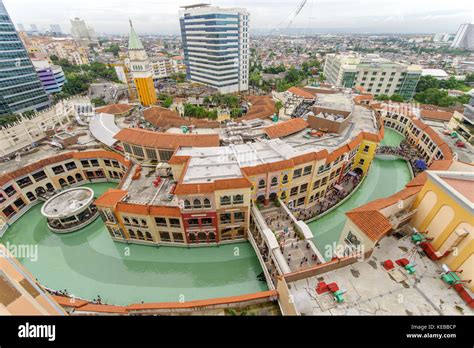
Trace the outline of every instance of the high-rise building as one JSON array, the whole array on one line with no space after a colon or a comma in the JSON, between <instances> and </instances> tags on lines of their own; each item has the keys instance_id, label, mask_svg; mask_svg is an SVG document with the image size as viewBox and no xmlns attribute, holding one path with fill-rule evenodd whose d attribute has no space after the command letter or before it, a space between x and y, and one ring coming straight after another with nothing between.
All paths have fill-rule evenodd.
<instances>
[{"instance_id":1,"label":"high-rise building","mask_svg":"<svg viewBox=\"0 0 474 348\"><path fill-rule=\"evenodd\" d=\"M416 87L422 72L422 67L417 65L408 65L395 62L380 57L374 54L370 54L363 56L351 53L344 53L340 54L327 54L324 67L324 74L327 82L334 85L348 88L363 87L366 91L375 95L379 95L383 94L388 95L399 94L409 101L412 98L415 92Z\"/></svg>"},{"instance_id":2,"label":"high-rise building","mask_svg":"<svg viewBox=\"0 0 474 348\"><path fill-rule=\"evenodd\" d=\"M22 42L19 37L2 1L0 0L0 24L2 28L0 35L0 116L8 114L42 109L50 105L49 99L37 75L34 67Z\"/></svg>"},{"instance_id":3,"label":"high-rise building","mask_svg":"<svg viewBox=\"0 0 474 348\"><path fill-rule=\"evenodd\" d=\"M451 45L452 48L461 48L470 50L474 50L474 24L464 23L465 24L461 24Z\"/></svg>"},{"instance_id":4,"label":"high-rise building","mask_svg":"<svg viewBox=\"0 0 474 348\"><path fill-rule=\"evenodd\" d=\"M153 71L144 47L134 29L132 22L130 20L130 34L128 51L129 49L129 62L130 70L137 92L140 103L144 106L149 106L155 104L157 100L156 90L155 89L153 79Z\"/></svg>"},{"instance_id":5,"label":"high-rise building","mask_svg":"<svg viewBox=\"0 0 474 348\"><path fill-rule=\"evenodd\" d=\"M230 93L248 90L249 64L249 12L241 8L224 8L214 7L204 4L186 6L179 12L182 39L188 80L201 83L214 87L221 93Z\"/></svg>"},{"instance_id":6,"label":"high-rise building","mask_svg":"<svg viewBox=\"0 0 474 348\"><path fill-rule=\"evenodd\" d=\"M93 28L87 26L84 20L81 19L76 17L76 18L70 20L71 26L71 33L74 39L79 41L82 40L87 40L92 41L96 39L95 33L93 29Z\"/></svg>"},{"instance_id":7,"label":"high-rise building","mask_svg":"<svg viewBox=\"0 0 474 348\"><path fill-rule=\"evenodd\" d=\"M62 30L60 26L61 25L55 24L51 24L50 26L50 30L52 35L62 35Z\"/></svg>"}]
</instances>

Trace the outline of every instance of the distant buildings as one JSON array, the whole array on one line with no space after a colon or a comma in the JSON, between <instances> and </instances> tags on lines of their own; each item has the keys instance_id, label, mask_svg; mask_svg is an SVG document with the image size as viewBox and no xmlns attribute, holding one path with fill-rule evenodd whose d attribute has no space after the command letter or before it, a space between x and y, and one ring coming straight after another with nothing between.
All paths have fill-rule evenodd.
<instances>
[{"instance_id":1,"label":"distant buildings","mask_svg":"<svg viewBox=\"0 0 474 348\"><path fill-rule=\"evenodd\" d=\"M71 25L71 33L75 40L79 40L77 41L84 40L93 41L97 39L94 29L91 27L86 26L86 25L85 21L77 17L71 20L70 19Z\"/></svg>"},{"instance_id":2,"label":"distant buildings","mask_svg":"<svg viewBox=\"0 0 474 348\"><path fill-rule=\"evenodd\" d=\"M471 50L474 50L474 24L464 23L465 24L461 24L451 45L452 48L459 48Z\"/></svg>"},{"instance_id":3,"label":"distant buildings","mask_svg":"<svg viewBox=\"0 0 474 348\"><path fill-rule=\"evenodd\" d=\"M348 88L359 87L363 87L366 91L375 95L383 94L388 95L399 94L408 100L412 98L415 92L416 87L422 72L421 66L413 65L409 65L393 62L387 59L381 58L377 55L371 54L365 56L349 53L327 55L324 67L324 73L327 83Z\"/></svg>"},{"instance_id":4,"label":"distant buildings","mask_svg":"<svg viewBox=\"0 0 474 348\"><path fill-rule=\"evenodd\" d=\"M421 76L430 76L434 77L439 80L444 80L448 79L448 75L444 70L440 69L422 69L422 73Z\"/></svg>"},{"instance_id":5,"label":"distant buildings","mask_svg":"<svg viewBox=\"0 0 474 348\"><path fill-rule=\"evenodd\" d=\"M46 92L50 94L61 92L63 86L66 80L64 73L61 66L56 65L52 65L46 60L32 60L33 64L35 68L39 78Z\"/></svg>"},{"instance_id":6,"label":"distant buildings","mask_svg":"<svg viewBox=\"0 0 474 348\"><path fill-rule=\"evenodd\" d=\"M56 35L59 36L63 34L61 27L57 24L51 24L50 27L50 31L52 35Z\"/></svg>"},{"instance_id":7,"label":"distant buildings","mask_svg":"<svg viewBox=\"0 0 474 348\"><path fill-rule=\"evenodd\" d=\"M203 4L196 5L183 7L179 14L184 53L187 70L187 78L193 81L205 84L214 87L222 93L230 93L248 90L249 62L249 12L240 8L230 8L226 9Z\"/></svg>"},{"instance_id":8,"label":"distant buildings","mask_svg":"<svg viewBox=\"0 0 474 348\"><path fill-rule=\"evenodd\" d=\"M0 34L0 79L1 83L0 90L0 116L15 113L46 108L50 105L49 99L38 77L26 50L1 0L0 1L0 24L2 27Z\"/></svg>"},{"instance_id":9,"label":"distant buildings","mask_svg":"<svg viewBox=\"0 0 474 348\"><path fill-rule=\"evenodd\" d=\"M130 23L130 34L128 51L129 49L129 61L130 70L137 92L140 103L144 106L149 106L155 104L157 100L156 92L154 87L153 76L153 71L144 47L134 29L131 20Z\"/></svg>"}]
</instances>

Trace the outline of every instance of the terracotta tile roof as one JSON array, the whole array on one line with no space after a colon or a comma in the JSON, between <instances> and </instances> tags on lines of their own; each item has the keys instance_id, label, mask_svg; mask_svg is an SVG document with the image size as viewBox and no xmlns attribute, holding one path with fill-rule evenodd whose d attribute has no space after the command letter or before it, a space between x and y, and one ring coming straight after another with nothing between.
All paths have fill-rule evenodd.
<instances>
[{"instance_id":1,"label":"terracotta tile roof","mask_svg":"<svg viewBox=\"0 0 474 348\"><path fill-rule=\"evenodd\" d=\"M45 167L46 166L65 161L69 159L98 158L106 158L115 159L119 161L124 165L129 166L130 162L125 159L122 155L110 151L102 150L96 150L92 151L69 152L42 159L38 161L0 176L0 187L11 181L15 179L37 171Z\"/></svg>"},{"instance_id":2,"label":"terracotta tile roof","mask_svg":"<svg viewBox=\"0 0 474 348\"><path fill-rule=\"evenodd\" d=\"M88 312L107 313L126 314L127 312L127 308L122 306L95 304L89 303L76 309L74 310L77 312Z\"/></svg>"},{"instance_id":3,"label":"terracotta tile roof","mask_svg":"<svg viewBox=\"0 0 474 348\"><path fill-rule=\"evenodd\" d=\"M282 171L283 170L291 168L294 166L294 162L290 159L288 160L284 160L275 162L271 162L267 164L268 172Z\"/></svg>"},{"instance_id":4,"label":"terracotta tile roof","mask_svg":"<svg viewBox=\"0 0 474 348\"><path fill-rule=\"evenodd\" d=\"M96 201L93 203L98 206L111 207L115 207L117 203L121 201L127 194L127 191L122 190L118 189L109 189L98 198L97 197Z\"/></svg>"},{"instance_id":5,"label":"terracotta tile roof","mask_svg":"<svg viewBox=\"0 0 474 348\"><path fill-rule=\"evenodd\" d=\"M105 113L114 115L118 115L123 114L128 112L134 108L132 105L124 104L111 104L106 106L96 109L97 114L98 113Z\"/></svg>"},{"instance_id":6,"label":"terracotta tile roof","mask_svg":"<svg viewBox=\"0 0 474 348\"><path fill-rule=\"evenodd\" d=\"M453 112L449 112L440 110L436 110L422 109L420 113L421 117L424 118L434 120L444 121L448 121L452 118L453 114Z\"/></svg>"},{"instance_id":7,"label":"terracotta tile roof","mask_svg":"<svg viewBox=\"0 0 474 348\"><path fill-rule=\"evenodd\" d=\"M168 160L168 164L172 165L177 164L182 164L188 161L191 157L192 156L181 156L173 155L169 161Z\"/></svg>"},{"instance_id":8,"label":"terracotta tile roof","mask_svg":"<svg viewBox=\"0 0 474 348\"><path fill-rule=\"evenodd\" d=\"M406 187L413 187L422 186L426 183L427 179L427 173L425 172L423 172L419 174L406 185Z\"/></svg>"},{"instance_id":9,"label":"terracotta tile roof","mask_svg":"<svg viewBox=\"0 0 474 348\"><path fill-rule=\"evenodd\" d=\"M263 129L270 139L278 138L287 136L301 131L309 126L307 122L301 118L294 118L289 120L281 122L271 126L266 127Z\"/></svg>"},{"instance_id":10,"label":"terracotta tile roof","mask_svg":"<svg viewBox=\"0 0 474 348\"><path fill-rule=\"evenodd\" d=\"M416 186L412 185L411 187L407 187L400 191L388 197L375 200L368 203L360 207L354 209L349 212L358 212L376 210L381 210L398 202L401 200L404 200L416 194L421 190L422 186Z\"/></svg>"},{"instance_id":11,"label":"terracotta tile roof","mask_svg":"<svg viewBox=\"0 0 474 348\"><path fill-rule=\"evenodd\" d=\"M416 117L412 117L412 119L411 119L413 124L420 129L423 130L428 127L426 124L417 118Z\"/></svg>"},{"instance_id":12,"label":"terracotta tile roof","mask_svg":"<svg viewBox=\"0 0 474 348\"><path fill-rule=\"evenodd\" d=\"M135 204L123 202L118 202L116 205L116 210L120 212L122 212L139 215L147 215L149 211L149 205Z\"/></svg>"},{"instance_id":13,"label":"terracotta tile roof","mask_svg":"<svg viewBox=\"0 0 474 348\"><path fill-rule=\"evenodd\" d=\"M132 304L127 307L127 311L135 311L146 310L161 309L184 308L191 308L208 306L224 304L229 304L248 301L265 298L274 297L278 297L278 292L275 290L270 290L268 291L264 291L252 294L248 294L236 296L220 298L215 298L204 300L199 300L180 302L158 303L146 303Z\"/></svg>"},{"instance_id":14,"label":"terracotta tile roof","mask_svg":"<svg viewBox=\"0 0 474 348\"><path fill-rule=\"evenodd\" d=\"M251 188L252 186L251 182L247 178L243 178L225 179L220 180L216 180L212 183L202 183L194 184L178 183L174 192L178 195L198 194L207 193L212 193L219 190L239 189L244 188Z\"/></svg>"},{"instance_id":15,"label":"terracotta tile roof","mask_svg":"<svg viewBox=\"0 0 474 348\"><path fill-rule=\"evenodd\" d=\"M334 161L339 157L344 154L351 151L348 145L345 145L340 148L337 149L329 154L327 158L327 163L330 163Z\"/></svg>"},{"instance_id":16,"label":"terracotta tile roof","mask_svg":"<svg viewBox=\"0 0 474 348\"><path fill-rule=\"evenodd\" d=\"M66 307L71 307L78 308L83 306L89 303L88 301L79 299L71 298L66 296L52 295L53 299L60 305Z\"/></svg>"},{"instance_id":17,"label":"terracotta tile roof","mask_svg":"<svg viewBox=\"0 0 474 348\"><path fill-rule=\"evenodd\" d=\"M312 162L316 160L316 154L315 152L312 152L304 154L291 158L294 164L294 166L296 166L307 163Z\"/></svg>"},{"instance_id":18,"label":"terracotta tile roof","mask_svg":"<svg viewBox=\"0 0 474 348\"><path fill-rule=\"evenodd\" d=\"M436 145L440 146L440 145L444 144L444 142L441 138L431 127L427 126L424 130L424 131Z\"/></svg>"},{"instance_id":19,"label":"terracotta tile roof","mask_svg":"<svg viewBox=\"0 0 474 348\"><path fill-rule=\"evenodd\" d=\"M347 212L346 214L353 223L360 228L362 232L368 236L372 241L377 241L391 231L392 226L386 217L377 210L367 210L369 211Z\"/></svg>"},{"instance_id":20,"label":"terracotta tile roof","mask_svg":"<svg viewBox=\"0 0 474 348\"><path fill-rule=\"evenodd\" d=\"M356 137L350 142L346 145L348 146L350 150L352 150L358 146L361 142L363 138L362 134L358 134L358 136Z\"/></svg>"},{"instance_id":21,"label":"terracotta tile roof","mask_svg":"<svg viewBox=\"0 0 474 348\"><path fill-rule=\"evenodd\" d=\"M302 97L306 99L314 99L315 95L314 93L310 93L309 91L296 87L292 87L288 89L288 93L289 92L298 96Z\"/></svg>"},{"instance_id":22,"label":"terracotta tile roof","mask_svg":"<svg viewBox=\"0 0 474 348\"><path fill-rule=\"evenodd\" d=\"M448 160L445 159L441 160L433 161L431 165L429 166L429 170L438 170L442 171L449 170L453 162L453 160Z\"/></svg>"},{"instance_id":23,"label":"terracotta tile roof","mask_svg":"<svg viewBox=\"0 0 474 348\"><path fill-rule=\"evenodd\" d=\"M377 134L366 132L361 132L363 139L368 140L374 142L379 142L382 140L384 132L382 127L381 131Z\"/></svg>"},{"instance_id":24,"label":"terracotta tile roof","mask_svg":"<svg viewBox=\"0 0 474 348\"><path fill-rule=\"evenodd\" d=\"M116 134L114 138L125 143L153 148L174 150L180 147L218 147L220 143L218 134L177 134L157 132L136 128L121 129L123 130Z\"/></svg>"},{"instance_id":25,"label":"terracotta tile roof","mask_svg":"<svg viewBox=\"0 0 474 348\"><path fill-rule=\"evenodd\" d=\"M444 143L444 144L439 145L439 149L440 149L444 156L444 160L453 160L453 157L454 159L453 153L451 149L448 145Z\"/></svg>"},{"instance_id":26,"label":"terracotta tile roof","mask_svg":"<svg viewBox=\"0 0 474 348\"><path fill-rule=\"evenodd\" d=\"M242 172L243 172L248 176L252 176L260 174L264 174L268 172L269 171L268 166L268 164L262 164L257 166L245 167L241 168ZM292 163L292 168L294 165L292 161Z\"/></svg>"},{"instance_id":27,"label":"terracotta tile roof","mask_svg":"<svg viewBox=\"0 0 474 348\"><path fill-rule=\"evenodd\" d=\"M365 94L363 95L359 95L355 97L353 99L356 104L360 104L363 101L369 101L373 100L373 95L369 94Z\"/></svg>"},{"instance_id":28,"label":"terracotta tile roof","mask_svg":"<svg viewBox=\"0 0 474 348\"><path fill-rule=\"evenodd\" d=\"M144 118L156 127L163 128L177 127L194 125L198 128L219 128L220 124L216 121L210 121L202 119L195 119L189 120L181 118L177 113L162 107L154 106L144 111Z\"/></svg>"},{"instance_id":29,"label":"terracotta tile roof","mask_svg":"<svg viewBox=\"0 0 474 348\"><path fill-rule=\"evenodd\" d=\"M242 117L238 118L233 121L240 122L244 120L263 119L269 118L274 115L275 111L275 103L271 96L250 96L246 99L252 104L248 112Z\"/></svg>"},{"instance_id":30,"label":"terracotta tile roof","mask_svg":"<svg viewBox=\"0 0 474 348\"><path fill-rule=\"evenodd\" d=\"M150 206L149 211L149 215L158 216L164 216L181 217L181 212L179 207L163 206Z\"/></svg>"}]
</instances>

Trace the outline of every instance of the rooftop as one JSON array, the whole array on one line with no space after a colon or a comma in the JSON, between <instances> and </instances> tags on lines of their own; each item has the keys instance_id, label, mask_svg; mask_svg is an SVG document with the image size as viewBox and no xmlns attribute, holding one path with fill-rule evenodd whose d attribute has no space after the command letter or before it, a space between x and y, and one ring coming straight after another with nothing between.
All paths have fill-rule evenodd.
<instances>
[{"instance_id":1,"label":"rooftop","mask_svg":"<svg viewBox=\"0 0 474 348\"><path fill-rule=\"evenodd\" d=\"M415 246L407 236L399 239L393 236L382 239L370 258L344 267L308 278L289 283L290 291L297 309L301 314L310 315L450 315L473 314L472 310L464 303L454 289L450 289L440 278L442 266L417 252ZM382 267L381 262L388 259L393 261L406 257L415 267L416 271L415 275L409 275L402 271L402 277L397 281ZM343 294L344 302L335 304L331 294L319 295L314 291L319 281L328 283L336 282L340 289L347 291Z\"/></svg>"}]
</instances>

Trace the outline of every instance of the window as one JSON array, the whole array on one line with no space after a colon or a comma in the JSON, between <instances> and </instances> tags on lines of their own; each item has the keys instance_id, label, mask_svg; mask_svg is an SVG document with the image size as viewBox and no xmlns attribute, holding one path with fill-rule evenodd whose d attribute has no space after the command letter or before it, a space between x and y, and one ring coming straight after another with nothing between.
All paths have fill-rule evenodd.
<instances>
[{"instance_id":1,"label":"window","mask_svg":"<svg viewBox=\"0 0 474 348\"><path fill-rule=\"evenodd\" d=\"M77 168L76 164L73 162L69 162L65 164L66 169L69 170L73 170Z\"/></svg>"},{"instance_id":2,"label":"window","mask_svg":"<svg viewBox=\"0 0 474 348\"><path fill-rule=\"evenodd\" d=\"M195 227L199 226L199 220L195 218L191 219L188 220L188 225L191 227Z\"/></svg>"},{"instance_id":3,"label":"window","mask_svg":"<svg viewBox=\"0 0 474 348\"><path fill-rule=\"evenodd\" d=\"M90 164L88 160L82 160L80 161L82 166L82 167L86 168L90 167Z\"/></svg>"},{"instance_id":4,"label":"window","mask_svg":"<svg viewBox=\"0 0 474 348\"><path fill-rule=\"evenodd\" d=\"M103 160L103 161L105 165L105 166L109 166L110 168L111 164L110 160L106 159Z\"/></svg>"},{"instance_id":5,"label":"window","mask_svg":"<svg viewBox=\"0 0 474 348\"><path fill-rule=\"evenodd\" d=\"M305 167L304 168L303 175L305 176L311 174L312 168L312 166L307 166Z\"/></svg>"},{"instance_id":6,"label":"window","mask_svg":"<svg viewBox=\"0 0 474 348\"><path fill-rule=\"evenodd\" d=\"M148 158L152 160L157 160L158 158L156 152L156 150L154 149L146 148L146 153Z\"/></svg>"},{"instance_id":7,"label":"window","mask_svg":"<svg viewBox=\"0 0 474 348\"><path fill-rule=\"evenodd\" d=\"M20 188L23 188L33 184L33 183L29 176L25 177L16 181L16 182Z\"/></svg>"},{"instance_id":8,"label":"window","mask_svg":"<svg viewBox=\"0 0 474 348\"><path fill-rule=\"evenodd\" d=\"M231 197L229 196L222 196L221 198L220 196L220 201L221 205L230 205L231 203Z\"/></svg>"},{"instance_id":9,"label":"window","mask_svg":"<svg viewBox=\"0 0 474 348\"><path fill-rule=\"evenodd\" d=\"M172 233L172 234L174 241L175 242L180 243L184 242L184 239L182 233L179 233L176 232Z\"/></svg>"},{"instance_id":10,"label":"window","mask_svg":"<svg viewBox=\"0 0 474 348\"><path fill-rule=\"evenodd\" d=\"M167 226L167 223L165 218L161 217L155 217L155 221L156 225L161 226Z\"/></svg>"},{"instance_id":11,"label":"window","mask_svg":"<svg viewBox=\"0 0 474 348\"><path fill-rule=\"evenodd\" d=\"M299 206L303 205L305 201L305 197L300 197L302 198L299 198L297 202L297 206Z\"/></svg>"},{"instance_id":12,"label":"window","mask_svg":"<svg viewBox=\"0 0 474 348\"><path fill-rule=\"evenodd\" d=\"M313 186L313 190L319 188L321 181L322 180L317 180L314 184Z\"/></svg>"},{"instance_id":13,"label":"window","mask_svg":"<svg viewBox=\"0 0 474 348\"><path fill-rule=\"evenodd\" d=\"M163 241L167 242L171 241L170 233L165 231L160 231L159 233L161 241Z\"/></svg>"},{"instance_id":14,"label":"window","mask_svg":"<svg viewBox=\"0 0 474 348\"><path fill-rule=\"evenodd\" d=\"M144 155L143 148L142 148L138 146L132 146L133 151L133 155L134 154L138 157L142 157L143 159Z\"/></svg>"},{"instance_id":15,"label":"window","mask_svg":"<svg viewBox=\"0 0 474 348\"><path fill-rule=\"evenodd\" d=\"M300 168L301 169L296 169L293 174L293 178L295 179L301 177L302 169Z\"/></svg>"},{"instance_id":16,"label":"window","mask_svg":"<svg viewBox=\"0 0 474 348\"><path fill-rule=\"evenodd\" d=\"M300 193L303 193L307 191L308 185L307 183L300 186Z\"/></svg>"},{"instance_id":17,"label":"window","mask_svg":"<svg viewBox=\"0 0 474 348\"><path fill-rule=\"evenodd\" d=\"M97 159L92 159L90 160L91 166L97 167L95 166L99 166L99 163Z\"/></svg>"},{"instance_id":18,"label":"window","mask_svg":"<svg viewBox=\"0 0 474 348\"><path fill-rule=\"evenodd\" d=\"M290 196L294 196L297 195L298 191L298 187L293 187L292 189L291 187Z\"/></svg>"},{"instance_id":19,"label":"window","mask_svg":"<svg viewBox=\"0 0 474 348\"><path fill-rule=\"evenodd\" d=\"M364 159L360 159L359 161L359 165L363 165L365 161Z\"/></svg>"},{"instance_id":20,"label":"window","mask_svg":"<svg viewBox=\"0 0 474 348\"><path fill-rule=\"evenodd\" d=\"M211 218L202 218L201 220L201 224L204 226L212 226L213 222L213 219Z\"/></svg>"},{"instance_id":21,"label":"window","mask_svg":"<svg viewBox=\"0 0 474 348\"><path fill-rule=\"evenodd\" d=\"M266 184L265 186L265 180L261 179L259 182L258 187L258 189L262 189L265 188Z\"/></svg>"},{"instance_id":22,"label":"window","mask_svg":"<svg viewBox=\"0 0 474 348\"><path fill-rule=\"evenodd\" d=\"M286 173L283 177L282 182L282 184L284 184L288 183L288 176Z\"/></svg>"},{"instance_id":23,"label":"window","mask_svg":"<svg viewBox=\"0 0 474 348\"><path fill-rule=\"evenodd\" d=\"M345 241L352 246L356 246L360 245L361 242L360 241L357 237L358 236L354 235L350 230L347 236L346 235Z\"/></svg>"},{"instance_id":24,"label":"window","mask_svg":"<svg viewBox=\"0 0 474 348\"><path fill-rule=\"evenodd\" d=\"M271 181L271 186L273 187L278 185L278 181L277 177L273 177Z\"/></svg>"},{"instance_id":25,"label":"window","mask_svg":"<svg viewBox=\"0 0 474 348\"><path fill-rule=\"evenodd\" d=\"M184 202L184 209L191 209L191 205L190 201L186 199Z\"/></svg>"},{"instance_id":26,"label":"window","mask_svg":"<svg viewBox=\"0 0 474 348\"><path fill-rule=\"evenodd\" d=\"M233 199L233 203L236 204L243 204L244 200L244 196L240 194L238 195L234 195Z\"/></svg>"},{"instance_id":27,"label":"window","mask_svg":"<svg viewBox=\"0 0 474 348\"><path fill-rule=\"evenodd\" d=\"M65 172L64 167L61 165L56 166L52 167L52 169L54 173L55 174L59 174Z\"/></svg>"},{"instance_id":28,"label":"window","mask_svg":"<svg viewBox=\"0 0 474 348\"><path fill-rule=\"evenodd\" d=\"M194 199L193 202L193 208L196 209L201 209L202 207L202 205L200 199Z\"/></svg>"},{"instance_id":29,"label":"window","mask_svg":"<svg viewBox=\"0 0 474 348\"><path fill-rule=\"evenodd\" d=\"M178 227L182 226L180 224L180 220L175 218L170 218L169 221L171 227Z\"/></svg>"},{"instance_id":30,"label":"window","mask_svg":"<svg viewBox=\"0 0 474 348\"><path fill-rule=\"evenodd\" d=\"M245 216L244 212L237 212L235 213L234 214L234 222L244 222L245 220Z\"/></svg>"},{"instance_id":31,"label":"window","mask_svg":"<svg viewBox=\"0 0 474 348\"><path fill-rule=\"evenodd\" d=\"M223 223L230 223L231 221L231 215L230 213L226 213L224 214L220 214L220 222Z\"/></svg>"},{"instance_id":32,"label":"window","mask_svg":"<svg viewBox=\"0 0 474 348\"><path fill-rule=\"evenodd\" d=\"M34 179L34 180L38 182L46 178L47 177L44 171L42 170L36 173L32 174L32 176Z\"/></svg>"},{"instance_id":33,"label":"window","mask_svg":"<svg viewBox=\"0 0 474 348\"><path fill-rule=\"evenodd\" d=\"M209 199L207 198L205 198L204 201L203 207L206 208L211 208L211 204Z\"/></svg>"}]
</instances>

